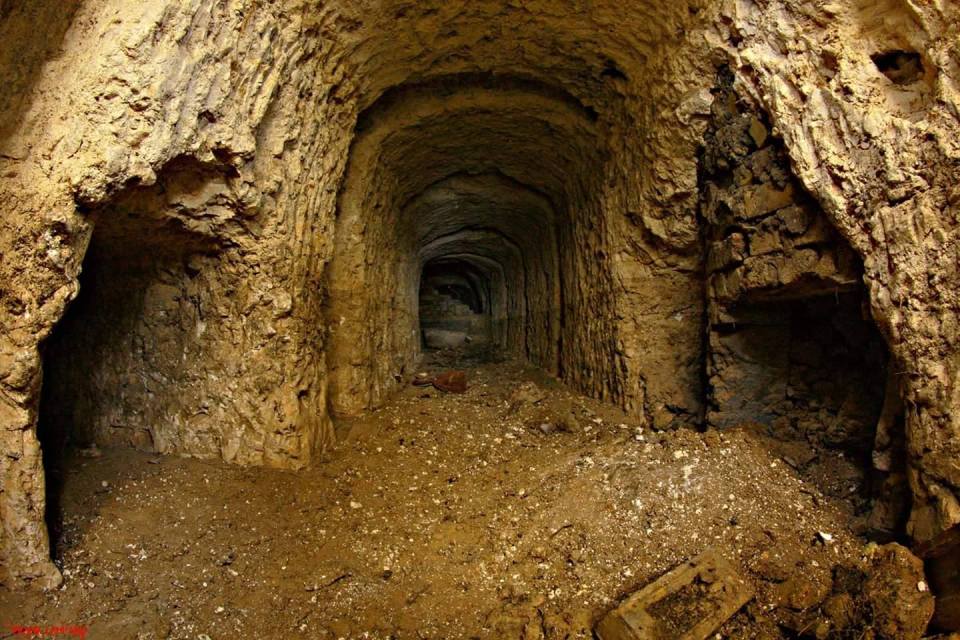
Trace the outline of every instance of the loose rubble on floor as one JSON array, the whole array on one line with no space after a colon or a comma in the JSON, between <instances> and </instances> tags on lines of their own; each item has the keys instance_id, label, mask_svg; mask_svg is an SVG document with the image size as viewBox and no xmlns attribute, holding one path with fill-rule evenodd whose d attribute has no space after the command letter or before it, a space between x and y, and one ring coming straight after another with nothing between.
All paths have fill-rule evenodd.
<instances>
[{"instance_id":1,"label":"loose rubble on floor","mask_svg":"<svg viewBox=\"0 0 960 640\"><path fill-rule=\"evenodd\" d=\"M872 546L857 534L863 519L856 474L843 471L854 463L828 450L796 450L771 441L757 428L659 432L634 422L614 407L582 397L545 375L510 362L477 362L461 371L467 388L458 394L412 383L385 408L339 425L339 444L328 460L304 472L246 468L198 459L152 456L121 448L77 452L66 484L64 536L60 542L63 587L43 594L3 593L4 621L63 621L89 625L91 638L315 637L322 638L590 638L598 622L639 610L653 619L655 632L615 633L597 627L602 640L637 638L920 638L933 609L920 561L899 545ZM427 362L420 384L449 368Z\"/></svg>"}]
</instances>

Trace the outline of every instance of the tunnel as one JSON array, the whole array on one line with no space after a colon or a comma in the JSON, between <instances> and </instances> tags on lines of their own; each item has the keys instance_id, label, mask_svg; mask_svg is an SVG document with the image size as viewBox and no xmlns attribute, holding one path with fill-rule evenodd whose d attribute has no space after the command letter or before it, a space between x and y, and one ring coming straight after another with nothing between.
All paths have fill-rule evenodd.
<instances>
[{"instance_id":1,"label":"tunnel","mask_svg":"<svg viewBox=\"0 0 960 640\"><path fill-rule=\"evenodd\" d=\"M579 355L586 348L613 358L611 344L596 340L604 320L587 310L613 305L608 261L604 258L604 228L598 211L599 175L606 153L596 135L596 115L570 95L550 86L519 78L467 75L392 90L360 116L345 183L339 196L337 234L346 240L335 247L326 288L330 314L330 403L335 413L348 416L376 406L387 397L398 375L413 370L424 344L445 339L450 344L471 336L435 326L437 318L423 315L423 289L445 264L450 274L460 271L463 286L486 305L480 321L491 345L556 375L584 371L589 365ZM601 386L615 387L618 373L606 366L595 372Z\"/></svg>"},{"instance_id":2,"label":"tunnel","mask_svg":"<svg viewBox=\"0 0 960 640\"><path fill-rule=\"evenodd\" d=\"M0 75L11 87L0 108L0 587L40 587L20 609L48 617L58 604L91 624L91 636L208 637L227 629L256 637L601 637L642 609L671 638L695 627L723 637L919 637L956 628L958 499L956 215L957 119L955 11L948 3L642 2L332 0L325 3L79 0L62 12L48 0L0 6Z\"/></svg>"},{"instance_id":3,"label":"tunnel","mask_svg":"<svg viewBox=\"0 0 960 640\"><path fill-rule=\"evenodd\" d=\"M494 340L492 297L493 279L495 272L482 270L482 266L471 263L469 255L458 254L435 259L424 265L420 279L418 310L422 347L436 349L461 347L471 343L487 347L493 351L501 344L502 338ZM501 303L505 294L500 290L497 301ZM503 309L497 308L497 316L503 318Z\"/></svg>"}]
</instances>

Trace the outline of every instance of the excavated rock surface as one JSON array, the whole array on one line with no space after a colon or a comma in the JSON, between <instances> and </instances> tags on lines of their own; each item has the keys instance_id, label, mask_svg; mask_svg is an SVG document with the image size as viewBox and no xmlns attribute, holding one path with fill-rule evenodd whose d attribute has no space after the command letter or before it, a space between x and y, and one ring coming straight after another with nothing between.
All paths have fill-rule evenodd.
<instances>
[{"instance_id":1,"label":"excavated rock surface","mask_svg":"<svg viewBox=\"0 0 960 640\"><path fill-rule=\"evenodd\" d=\"M709 346L708 367L711 406L706 423L719 427L754 421L794 428L799 435L870 452L885 390L886 355L879 334L864 315L862 267L856 255L826 220L823 212L792 176L782 143L770 137L767 125L754 114L742 113L729 82L732 78L724 68L714 104L714 115L703 152L701 193L706 252Z\"/></svg>"},{"instance_id":2,"label":"excavated rock surface","mask_svg":"<svg viewBox=\"0 0 960 640\"><path fill-rule=\"evenodd\" d=\"M914 500L909 533L922 541L960 521L960 387L958 233L960 129L958 10L954 3L697 0L687 3L458 0L454 2L238 2L89 0L66 3L9 1L0 5L0 74L12 88L0 104L0 463L3 583L53 585L60 579L48 556L44 476L37 430L39 413L72 416L91 439L248 464L298 468L314 463L335 441L328 408L350 413L382 404L420 353L416 324L418 264L476 249L470 260L491 273L501 268L503 341L508 349L659 428L699 425L707 406L701 370L706 350L697 150L708 127L717 67L730 66L735 90L781 141L795 178L861 260L871 312L887 343L905 401L907 471ZM44 374L64 382L42 406ZM458 209L467 217L445 216L443 229L430 212Z\"/></svg>"},{"instance_id":3,"label":"excavated rock surface","mask_svg":"<svg viewBox=\"0 0 960 640\"><path fill-rule=\"evenodd\" d=\"M780 2L736 2L723 38L733 56L733 68L750 70L737 78L737 86L768 112L774 128L783 138L799 180L819 201L833 224L863 258L872 314L889 344L897 370L901 372L907 409L907 437L910 482L914 498L908 533L922 541L960 521L960 468L956 463L960 449L960 352L957 348L959 295L957 250L960 192L953 177L960 165L958 65L957 6L904 4L894 1L809 6ZM914 73L885 64L899 52L918 63Z\"/></svg>"}]
</instances>

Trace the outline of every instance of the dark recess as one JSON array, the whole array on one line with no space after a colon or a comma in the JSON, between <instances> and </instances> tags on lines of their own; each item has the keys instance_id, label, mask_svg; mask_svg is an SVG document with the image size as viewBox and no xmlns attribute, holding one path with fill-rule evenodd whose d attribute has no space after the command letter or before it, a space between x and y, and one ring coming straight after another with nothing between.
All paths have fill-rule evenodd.
<instances>
[{"instance_id":1,"label":"dark recess","mask_svg":"<svg viewBox=\"0 0 960 640\"><path fill-rule=\"evenodd\" d=\"M900 50L893 50L874 54L870 57L878 69L882 73L892 82L898 85L907 85L912 84L920 80L925 72L919 53Z\"/></svg>"}]
</instances>

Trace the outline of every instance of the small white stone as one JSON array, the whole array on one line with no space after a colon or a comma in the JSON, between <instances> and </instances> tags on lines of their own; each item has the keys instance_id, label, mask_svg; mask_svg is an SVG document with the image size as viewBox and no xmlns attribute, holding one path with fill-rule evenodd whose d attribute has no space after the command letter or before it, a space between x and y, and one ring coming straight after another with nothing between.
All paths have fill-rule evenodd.
<instances>
[{"instance_id":1,"label":"small white stone","mask_svg":"<svg viewBox=\"0 0 960 640\"><path fill-rule=\"evenodd\" d=\"M353 509L358 509L362 508L362 504L358 502L352 501L350 503L350 507Z\"/></svg>"},{"instance_id":2,"label":"small white stone","mask_svg":"<svg viewBox=\"0 0 960 640\"><path fill-rule=\"evenodd\" d=\"M921 581L917 583L917 588L919 592L925 592L929 589L925 581Z\"/></svg>"}]
</instances>

